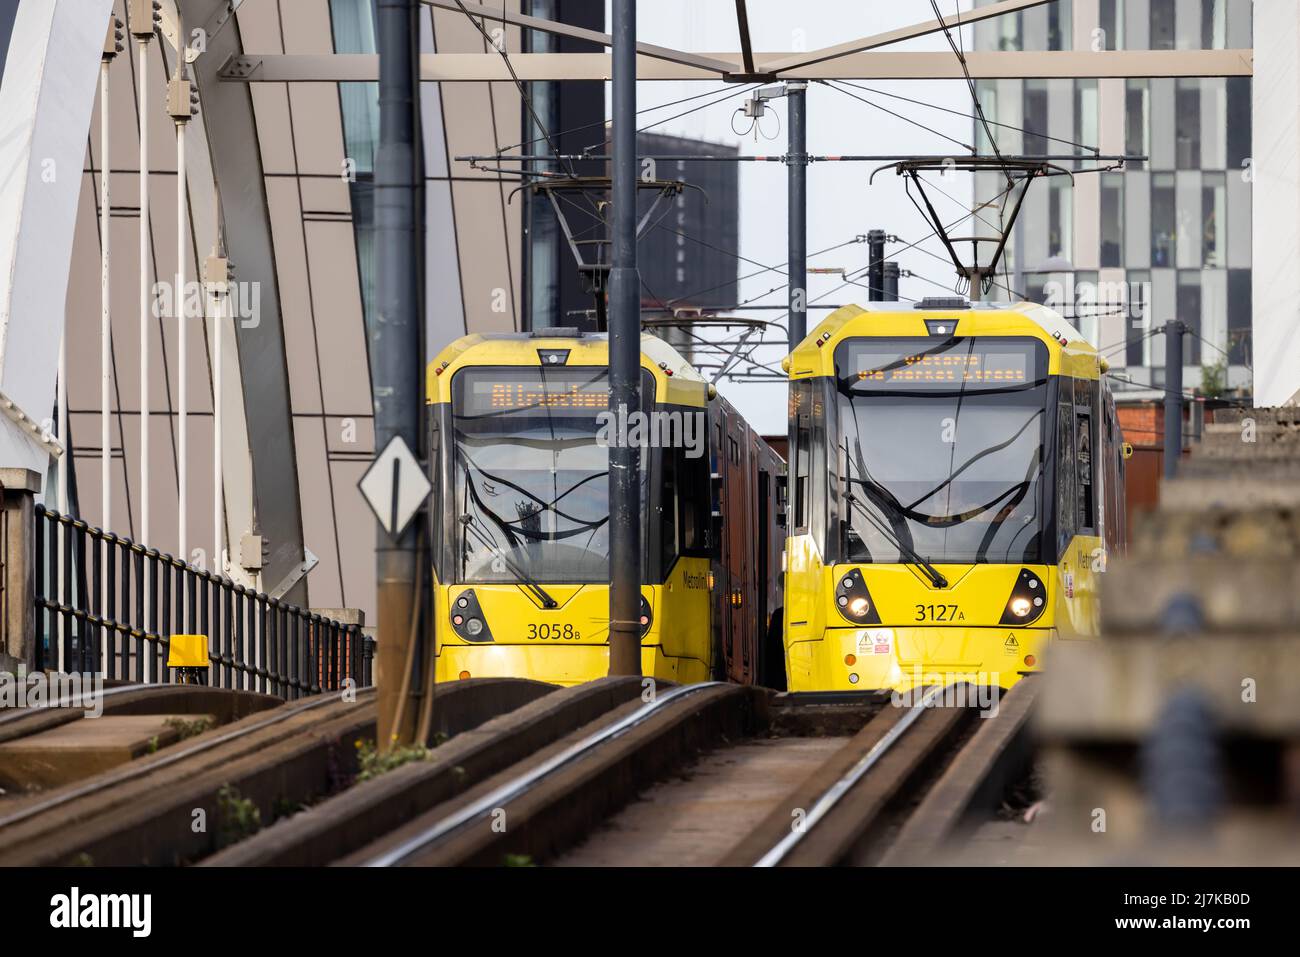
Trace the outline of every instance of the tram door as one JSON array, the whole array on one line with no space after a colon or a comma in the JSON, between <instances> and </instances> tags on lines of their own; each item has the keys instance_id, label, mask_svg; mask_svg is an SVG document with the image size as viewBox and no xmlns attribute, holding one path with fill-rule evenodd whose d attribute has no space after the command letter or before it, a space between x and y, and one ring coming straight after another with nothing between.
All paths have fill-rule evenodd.
<instances>
[{"instance_id":1,"label":"tram door","mask_svg":"<svg viewBox=\"0 0 1300 957\"><path fill-rule=\"evenodd\" d=\"M772 572L770 560L771 554L771 474L758 463L759 456L755 450L758 506L757 510L758 524L756 542L757 573L754 578L755 594L755 631L756 645L766 640L767 624L770 616L769 599ZM768 679L768 675L759 675L759 680Z\"/></svg>"},{"instance_id":2,"label":"tram door","mask_svg":"<svg viewBox=\"0 0 1300 957\"><path fill-rule=\"evenodd\" d=\"M726 587L725 636L729 677L744 682L754 668L746 638L744 624L747 608L745 589L750 570L749 552L752 535L749 528L753 514L744 464L746 449L743 421L729 411L725 421L724 452L726 459L724 502L727 517L723 560L727 579Z\"/></svg>"}]
</instances>

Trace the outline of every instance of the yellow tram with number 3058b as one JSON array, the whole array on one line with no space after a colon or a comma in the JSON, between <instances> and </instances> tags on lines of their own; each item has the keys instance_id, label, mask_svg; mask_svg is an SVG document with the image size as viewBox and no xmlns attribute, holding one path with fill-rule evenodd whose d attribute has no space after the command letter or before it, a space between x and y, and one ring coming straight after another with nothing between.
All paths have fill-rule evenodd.
<instances>
[{"instance_id":1,"label":"yellow tram with number 3058b","mask_svg":"<svg viewBox=\"0 0 1300 957\"><path fill-rule=\"evenodd\" d=\"M1102 357L1064 318L1037 304L968 303L958 299L843 307L826 317L783 363L790 379L790 526L785 555L785 647L790 691L899 690L962 680L1008 687L1041 667L1053 641L1095 635L1098 625L1097 587L1108 553L1124 541L1124 446Z\"/></svg>"},{"instance_id":2,"label":"yellow tram with number 3058b","mask_svg":"<svg viewBox=\"0 0 1300 957\"><path fill-rule=\"evenodd\" d=\"M652 335L641 336L641 410L609 409L608 337L564 327L521 333L468 335L445 347L427 369L430 477L442 492L431 508L429 538L432 555L438 682L473 677L523 677L567 685L603 677L609 672L609 447L623 441L641 448L642 580L642 674L687 683L719 678L770 683L783 677L779 568L782 547L778 495L784 463L671 345Z\"/></svg>"}]
</instances>

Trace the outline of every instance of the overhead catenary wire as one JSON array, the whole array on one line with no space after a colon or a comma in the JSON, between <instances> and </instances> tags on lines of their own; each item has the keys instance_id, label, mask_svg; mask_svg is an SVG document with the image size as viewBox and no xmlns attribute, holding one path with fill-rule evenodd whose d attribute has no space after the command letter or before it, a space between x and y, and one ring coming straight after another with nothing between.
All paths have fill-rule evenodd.
<instances>
[{"instance_id":1,"label":"overhead catenary wire","mask_svg":"<svg viewBox=\"0 0 1300 957\"><path fill-rule=\"evenodd\" d=\"M861 91L904 101L916 105L962 117L974 121L978 120L977 116L947 107L877 88L864 86L859 83L845 80L819 81L820 82L851 87ZM1018 132L1025 136L1029 136L1074 147L1087 152L1099 154L1099 148L1064 138L1054 136L996 120L985 120L989 125Z\"/></svg>"},{"instance_id":2,"label":"overhead catenary wire","mask_svg":"<svg viewBox=\"0 0 1300 957\"><path fill-rule=\"evenodd\" d=\"M475 27L481 35L485 44L498 52L511 77L513 82L532 121L553 153L559 155L559 150L548 129L538 116L534 108L531 97L516 72L504 45L493 41L479 20L475 19L461 0L454 0L460 10ZM569 174L573 176L577 175L569 162Z\"/></svg>"},{"instance_id":3,"label":"overhead catenary wire","mask_svg":"<svg viewBox=\"0 0 1300 957\"><path fill-rule=\"evenodd\" d=\"M637 115L654 112L658 110L670 108L684 103L715 95L722 91L714 88L704 92L685 97L637 110ZM574 133L605 127L608 121L602 120L556 131L553 135L558 138ZM498 152L504 154L516 149L547 141L546 137L542 136L501 148ZM728 92L728 97L752 91L758 84L739 89L733 89ZM655 122L654 126L677 117L673 117ZM649 128L644 126L639 132Z\"/></svg>"},{"instance_id":4,"label":"overhead catenary wire","mask_svg":"<svg viewBox=\"0 0 1300 957\"><path fill-rule=\"evenodd\" d=\"M984 114L973 79L970 73L964 51L954 39L946 21L940 11L937 0L930 0L930 4L939 23L943 34L957 58L961 67L971 96L972 102L993 152L998 159L1002 161L1002 155ZM957 7L958 35L960 37L961 21L961 12L959 2Z\"/></svg>"}]
</instances>

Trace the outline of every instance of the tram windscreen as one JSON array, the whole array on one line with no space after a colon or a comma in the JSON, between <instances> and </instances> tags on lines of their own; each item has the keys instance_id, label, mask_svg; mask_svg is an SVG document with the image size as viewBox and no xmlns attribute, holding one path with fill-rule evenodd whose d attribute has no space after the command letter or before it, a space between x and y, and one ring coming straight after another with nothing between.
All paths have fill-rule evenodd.
<instances>
[{"instance_id":1,"label":"tram windscreen","mask_svg":"<svg viewBox=\"0 0 1300 957\"><path fill-rule=\"evenodd\" d=\"M601 413L608 410L608 373L606 367L567 367L519 366L462 369L454 377L452 421L454 434L455 546L461 582L597 583L609 581L609 447L597 442ZM643 401L652 401L653 379L642 381ZM645 474L642 470L642 503L647 501Z\"/></svg>"},{"instance_id":2,"label":"tram windscreen","mask_svg":"<svg viewBox=\"0 0 1300 957\"><path fill-rule=\"evenodd\" d=\"M1034 339L965 337L948 339L878 338L847 340L836 351L839 449L834 450L840 478L839 525L847 561L896 563L922 558L931 563L1022 562L1038 560L1043 519L1041 497L1047 400L1047 353L1042 343Z\"/></svg>"}]
</instances>

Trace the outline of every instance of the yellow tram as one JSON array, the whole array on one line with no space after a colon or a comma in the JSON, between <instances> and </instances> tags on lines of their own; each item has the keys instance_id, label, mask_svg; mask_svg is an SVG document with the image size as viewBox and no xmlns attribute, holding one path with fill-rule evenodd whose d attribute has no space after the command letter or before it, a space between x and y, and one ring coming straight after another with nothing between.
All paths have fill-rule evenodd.
<instances>
[{"instance_id":1,"label":"yellow tram","mask_svg":"<svg viewBox=\"0 0 1300 957\"><path fill-rule=\"evenodd\" d=\"M430 521L438 682L471 677L524 677L565 685L605 676L609 667L609 445L624 440L641 446L643 674L685 683L721 678L750 682L781 674L779 565L782 545L777 498L783 462L677 351L654 335L641 336L642 409L629 416L610 414L607 336L562 328L520 333L465 336L446 347L427 368L429 459L433 483L444 491L431 508Z\"/></svg>"},{"instance_id":2,"label":"yellow tram","mask_svg":"<svg viewBox=\"0 0 1300 957\"><path fill-rule=\"evenodd\" d=\"M1097 583L1108 553L1124 540L1124 448L1103 359L1078 331L1053 311L1034 304L967 303L960 299L842 307L823 320L784 362L790 378L790 526L785 558L785 644L790 691L898 690L962 680L1007 687L1040 668L1052 642L1096 634L1098 623Z\"/></svg>"}]
</instances>

